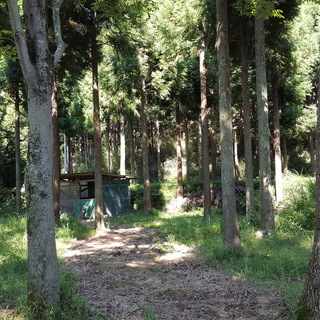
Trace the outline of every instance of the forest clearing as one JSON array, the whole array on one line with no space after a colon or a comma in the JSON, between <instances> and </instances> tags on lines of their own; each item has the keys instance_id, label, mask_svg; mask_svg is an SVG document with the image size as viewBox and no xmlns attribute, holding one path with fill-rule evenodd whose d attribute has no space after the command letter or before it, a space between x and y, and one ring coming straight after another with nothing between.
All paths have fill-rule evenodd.
<instances>
[{"instance_id":1,"label":"forest clearing","mask_svg":"<svg viewBox=\"0 0 320 320\"><path fill-rule=\"evenodd\" d=\"M286 206L277 217L277 235L259 239L254 235L256 228L247 224L244 215L240 215L242 247L242 252L234 252L224 249L221 236L222 216L218 212L210 223L204 221L200 210L192 209L185 211L155 211L151 216L138 211L107 219L109 230L95 232L93 220L81 221L72 217L62 216L61 224L57 229L57 243L60 260L62 297L65 303L61 311L49 310L43 319L94 319L98 320L141 319L165 320L170 319L295 319L295 313L300 296L311 250L314 200L314 179L291 174L285 180L285 192ZM28 309L24 307L26 284L26 249L25 218L6 215L2 207L0 256L3 262L0 268L2 307L0 314L5 320L18 320L27 319ZM295 215L300 211L303 215Z\"/></svg>"},{"instance_id":2,"label":"forest clearing","mask_svg":"<svg viewBox=\"0 0 320 320\"><path fill-rule=\"evenodd\" d=\"M6 320L169 319L275 319L308 320L320 319L320 7L319 1L270 0L0 0L0 316Z\"/></svg>"},{"instance_id":3,"label":"forest clearing","mask_svg":"<svg viewBox=\"0 0 320 320\"><path fill-rule=\"evenodd\" d=\"M110 320L127 319L141 319L192 320L197 319L206 320L231 319L242 320L257 319L255 320L289 319L287 315L288 311L284 297L272 287L267 290L267 294L248 286L240 279L225 274L221 266L205 264L198 255L197 248L173 243L158 244L159 238L154 230L143 228L115 228L111 226L111 230L85 240L79 240L69 246L67 252L63 255L67 268L79 276L80 282L78 293L94 313L104 315ZM90 319L104 319L95 316Z\"/></svg>"}]
</instances>

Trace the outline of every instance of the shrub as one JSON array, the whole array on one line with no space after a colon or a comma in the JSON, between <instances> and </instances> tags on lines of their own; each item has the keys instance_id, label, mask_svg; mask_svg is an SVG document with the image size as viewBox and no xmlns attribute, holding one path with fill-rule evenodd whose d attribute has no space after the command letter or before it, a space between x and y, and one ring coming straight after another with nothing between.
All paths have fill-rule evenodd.
<instances>
[{"instance_id":1,"label":"shrub","mask_svg":"<svg viewBox=\"0 0 320 320\"><path fill-rule=\"evenodd\" d=\"M290 192L285 204L285 208L280 212L277 218L277 226L279 230L286 232L290 231L307 230L314 230L315 224L315 217L316 205L315 201L316 193L316 187L315 180L310 178L299 181L299 184L294 187L290 188Z\"/></svg>"}]
</instances>

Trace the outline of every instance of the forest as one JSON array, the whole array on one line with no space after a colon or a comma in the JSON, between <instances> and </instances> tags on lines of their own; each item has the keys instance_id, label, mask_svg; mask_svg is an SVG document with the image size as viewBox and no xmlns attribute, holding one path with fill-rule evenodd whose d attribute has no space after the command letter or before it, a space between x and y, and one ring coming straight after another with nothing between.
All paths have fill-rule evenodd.
<instances>
[{"instance_id":1,"label":"forest","mask_svg":"<svg viewBox=\"0 0 320 320\"><path fill-rule=\"evenodd\" d=\"M320 319L320 114L320 71L319 62L320 24L320 4L316 1L282 0L162 0L42 0L0 1L0 319L115 319Z\"/></svg>"}]
</instances>

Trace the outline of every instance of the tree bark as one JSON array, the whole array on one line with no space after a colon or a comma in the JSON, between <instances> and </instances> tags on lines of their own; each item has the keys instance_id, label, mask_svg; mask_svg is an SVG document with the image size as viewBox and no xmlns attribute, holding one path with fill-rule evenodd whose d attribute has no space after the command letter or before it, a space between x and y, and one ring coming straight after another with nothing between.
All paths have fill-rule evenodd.
<instances>
[{"instance_id":1,"label":"tree bark","mask_svg":"<svg viewBox=\"0 0 320 320\"><path fill-rule=\"evenodd\" d=\"M237 180L241 180L242 179L241 174L239 159L238 154L238 144L239 144L238 140L237 129L235 129L234 132L234 141L233 139L234 145L234 158L235 172L235 176Z\"/></svg>"},{"instance_id":2,"label":"tree bark","mask_svg":"<svg viewBox=\"0 0 320 320\"><path fill-rule=\"evenodd\" d=\"M235 181L233 159L232 123L231 104L230 71L228 36L227 1L225 0L216 0L217 16L217 36L216 43L218 63L219 93L219 107L220 121L221 143L221 179L223 199L223 210L224 232L224 243L227 248L232 248L236 249L241 247L239 226L236 208Z\"/></svg>"},{"instance_id":3,"label":"tree bark","mask_svg":"<svg viewBox=\"0 0 320 320\"><path fill-rule=\"evenodd\" d=\"M181 129L180 108L180 101L176 98L175 102L176 112L176 133L177 153L177 179L178 185L177 194L177 198L181 198L180 199L184 197L183 177L182 168L182 155L181 134Z\"/></svg>"},{"instance_id":4,"label":"tree bark","mask_svg":"<svg viewBox=\"0 0 320 320\"><path fill-rule=\"evenodd\" d=\"M129 133L130 149L130 172L132 175L135 174L134 157L134 152L135 148L134 139L133 120L131 118L128 122L129 129Z\"/></svg>"},{"instance_id":5,"label":"tree bark","mask_svg":"<svg viewBox=\"0 0 320 320\"><path fill-rule=\"evenodd\" d=\"M151 204L150 178L149 167L149 160L148 143L149 139L148 132L148 126L147 122L148 118L147 108L146 93L146 70L145 61L146 57L141 49L139 53L139 58L141 73L141 122L142 130L142 152L143 172L144 194L144 212L149 213L152 207Z\"/></svg>"},{"instance_id":6,"label":"tree bark","mask_svg":"<svg viewBox=\"0 0 320 320\"><path fill-rule=\"evenodd\" d=\"M156 121L157 139L157 162L158 180L159 182L162 181L163 177L162 176L161 157L161 142L160 127L160 123L158 119Z\"/></svg>"},{"instance_id":7,"label":"tree bark","mask_svg":"<svg viewBox=\"0 0 320 320\"><path fill-rule=\"evenodd\" d=\"M190 180L190 165L189 148L189 130L188 121L186 117L184 120L185 138L185 151L186 169L186 180Z\"/></svg>"},{"instance_id":8,"label":"tree bark","mask_svg":"<svg viewBox=\"0 0 320 320\"><path fill-rule=\"evenodd\" d=\"M249 95L248 74L249 70L248 65L248 48L247 44L246 19L242 17L241 28L241 64L242 72L241 70L242 88L242 97L244 125L244 139L245 161L246 192L246 218L248 222L251 221L253 215L255 211L254 193L253 172L252 149L251 126L251 112Z\"/></svg>"},{"instance_id":9,"label":"tree bark","mask_svg":"<svg viewBox=\"0 0 320 320\"><path fill-rule=\"evenodd\" d=\"M54 213L55 223L58 224L60 223L60 204L59 206L60 198L60 154L59 137L58 116L57 93L57 88L56 77L55 74L53 78L52 109L52 117L53 139L53 197Z\"/></svg>"},{"instance_id":10,"label":"tree bark","mask_svg":"<svg viewBox=\"0 0 320 320\"><path fill-rule=\"evenodd\" d=\"M121 175L125 175L126 173L125 167L126 157L126 150L125 131L125 125L124 112L124 108L123 101L121 101L120 104L120 173Z\"/></svg>"},{"instance_id":11,"label":"tree bark","mask_svg":"<svg viewBox=\"0 0 320 320\"><path fill-rule=\"evenodd\" d=\"M19 88L17 88L14 93L15 95L14 99L15 101L15 153L16 175L16 212L19 213L21 212L21 165L20 144L20 103Z\"/></svg>"},{"instance_id":12,"label":"tree bark","mask_svg":"<svg viewBox=\"0 0 320 320\"><path fill-rule=\"evenodd\" d=\"M309 320L317 318L320 316L320 160L320 91L320 86L318 86L318 111L317 116L316 139L316 212L316 223L312 253L308 268L306 279L302 296L297 309L297 320ZM318 78L320 81L320 67L318 67Z\"/></svg>"},{"instance_id":13,"label":"tree bark","mask_svg":"<svg viewBox=\"0 0 320 320\"><path fill-rule=\"evenodd\" d=\"M57 0L53 2L53 20L55 28L56 42L56 50L53 59L49 51L47 28L47 9L44 1L29 0L24 2L24 27L21 22L17 0L7 0L12 29L23 74L27 84L28 90L29 145L28 161L26 177L27 217L28 251L28 301L34 313L39 313L43 307L58 304L60 299L60 290L55 238L53 206L53 186L52 182L53 160L52 105L52 77L54 69L62 54L65 46L61 38L59 12L62 1Z\"/></svg>"},{"instance_id":14,"label":"tree bark","mask_svg":"<svg viewBox=\"0 0 320 320\"><path fill-rule=\"evenodd\" d=\"M202 137L201 152L202 150L202 167L204 202L204 216L206 220L210 220L211 216L211 199L210 184L209 161L209 141L208 118L208 114L207 91L207 75L205 55L205 43L203 40L201 44L199 59L200 73L200 94L201 106L200 117Z\"/></svg>"},{"instance_id":15,"label":"tree bark","mask_svg":"<svg viewBox=\"0 0 320 320\"><path fill-rule=\"evenodd\" d=\"M314 132L311 131L309 137L309 144L311 168L311 173L314 174L315 174L316 170L315 150L315 145Z\"/></svg>"},{"instance_id":16,"label":"tree bark","mask_svg":"<svg viewBox=\"0 0 320 320\"><path fill-rule=\"evenodd\" d=\"M145 75L142 75L141 81L141 97L142 119L142 147L143 169L144 192L144 210L147 214L151 209L151 202L150 179L149 168L148 145L148 140L147 117L146 94Z\"/></svg>"},{"instance_id":17,"label":"tree bark","mask_svg":"<svg viewBox=\"0 0 320 320\"><path fill-rule=\"evenodd\" d=\"M94 172L95 184L94 182L95 190L95 223L96 229L105 229L104 218L103 200L102 177L102 140L101 129L100 112L99 97L98 74L98 51L96 34L95 30L92 30L91 41L92 77L94 117L94 166L95 170ZM94 25L93 29L96 27Z\"/></svg>"},{"instance_id":18,"label":"tree bark","mask_svg":"<svg viewBox=\"0 0 320 320\"><path fill-rule=\"evenodd\" d=\"M274 60L273 65L272 93L273 111L273 119L274 127L273 142L275 165L275 184L276 198L276 202L279 203L283 201L283 193L282 170L282 164L280 134L280 122L279 103L277 77L278 77L276 67L276 63Z\"/></svg>"},{"instance_id":19,"label":"tree bark","mask_svg":"<svg viewBox=\"0 0 320 320\"><path fill-rule=\"evenodd\" d=\"M281 137L282 148L283 164L283 174L285 175L287 173L288 169L288 162L287 145L287 138L284 136Z\"/></svg>"},{"instance_id":20,"label":"tree bark","mask_svg":"<svg viewBox=\"0 0 320 320\"><path fill-rule=\"evenodd\" d=\"M198 137L197 135L198 143L198 162L199 176L199 180L201 181L203 180L202 163L202 132L201 123L201 119L199 119L198 126Z\"/></svg>"},{"instance_id":21,"label":"tree bark","mask_svg":"<svg viewBox=\"0 0 320 320\"><path fill-rule=\"evenodd\" d=\"M268 117L267 85L266 70L265 47L265 41L264 20L260 17L255 17L255 46L256 68L257 103L258 107L258 123L259 145L259 167L260 189L260 205L261 229L269 233L273 233L275 229L273 206L272 201L271 178L270 135Z\"/></svg>"},{"instance_id":22,"label":"tree bark","mask_svg":"<svg viewBox=\"0 0 320 320\"><path fill-rule=\"evenodd\" d=\"M215 129L212 127L211 127L209 132L210 140L211 162L212 167L211 170L211 179L213 180L217 180L218 177L217 172L217 145L215 137ZM212 126L214 126L214 122L213 121Z\"/></svg>"}]
</instances>

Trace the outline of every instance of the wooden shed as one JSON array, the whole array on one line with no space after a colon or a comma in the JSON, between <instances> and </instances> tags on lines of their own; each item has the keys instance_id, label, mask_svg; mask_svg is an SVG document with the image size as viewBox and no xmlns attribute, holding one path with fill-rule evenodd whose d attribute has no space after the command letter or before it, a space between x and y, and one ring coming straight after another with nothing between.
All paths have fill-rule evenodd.
<instances>
[{"instance_id":1,"label":"wooden shed","mask_svg":"<svg viewBox=\"0 0 320 320\"><path fill-rule=\"evenodd\" d=\"M95 214L95 207L94 172L91 172L83 173L61 174L60 179L60 208L62 213L66 213L77 217L88 218L93 218ZM104 204L104 214L110 216L118 215L130 211L131 206L130 187L131 176L103 173L102 176L103 200Z\"/></svg>"}]
</instances>

